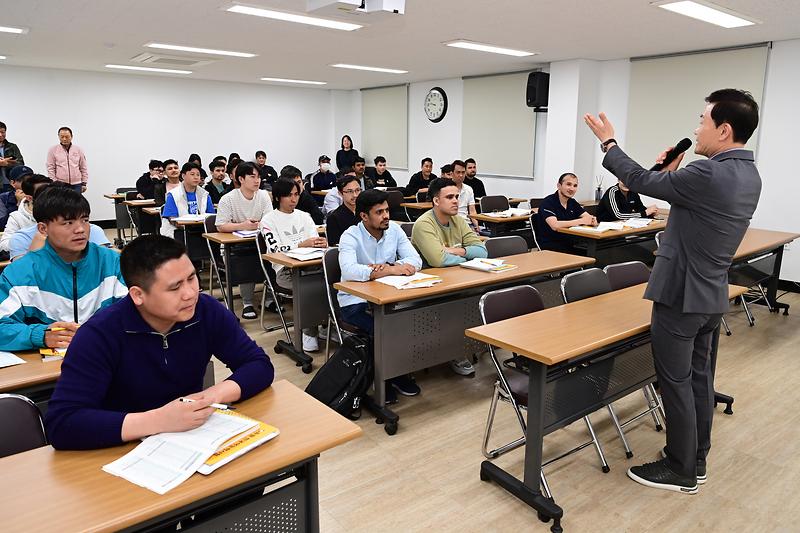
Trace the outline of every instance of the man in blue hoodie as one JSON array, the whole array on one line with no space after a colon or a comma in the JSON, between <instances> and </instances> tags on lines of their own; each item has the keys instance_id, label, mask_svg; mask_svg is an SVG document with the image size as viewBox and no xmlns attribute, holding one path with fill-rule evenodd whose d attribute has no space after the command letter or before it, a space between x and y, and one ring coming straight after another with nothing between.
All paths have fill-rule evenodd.
<instances>
[{"instance_id":1,"label":"man in blue hoodie","mask_svg":"<svg viewBox=\"0 0 800 533\"><path fill-rule=\"evenodd\" d=\"M121 270L130 292L127 297L95 315L77 332L62 365L62 373L48 407L45 423L49 441L56 449L86 449L112 446L158 433L186 431L201 426L213 411L211 403L228 403L246 399L268 387L273 382L273 366L264 351L242 330L235 316L211 296L200 293L197 275L182 243L163 236L147 235L136 239L122 251ZM234 371L226 380L203 390L204 373L212 354ZM185 397L195 400L190 403L180 401Z\"/></svg>"},{"instance_id":2,"label":"man in blue hoodie","mask_svg":"<svg viewBox=\"0 0 800 533\"><path fill-rule=\"evenodd\" d=\"M65 187L50 187L36 197L33 207L33 215L40 233L46 236L45 246L24 256L5 268L0 276L0 351L28 350L41 347L64 348L68 346L76 330L98 310L125 296L127 292L122 280L118 253L90 242L89 203L80 193Z\"/></svg>"}]
</instances>

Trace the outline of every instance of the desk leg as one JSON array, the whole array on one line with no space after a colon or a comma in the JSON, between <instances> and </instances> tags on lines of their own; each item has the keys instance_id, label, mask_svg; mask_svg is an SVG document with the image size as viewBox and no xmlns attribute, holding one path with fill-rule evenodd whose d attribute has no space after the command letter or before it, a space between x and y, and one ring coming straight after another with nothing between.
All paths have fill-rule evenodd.
<instances>
[{"instance_id":1,"label":"desk leg","mask_svg":"<svg viewBox=\"0 0 800 533\"><path fill-rule=\"evenodd\" d=\"M595 239L587 239L587 257L597 258L597 240Z\"/></svg>"},{"instance_id":2,"label":"desk leg","mask_svg":"<svg viewBox=\"0 0 800 533\"><path fill-rule=\"evenodd\" d=\"M383 424L387 434L394 435L398 427L399 416L391 410L385 406L386 375L384 358L385 354L383 337L384 325L384 307L379 305L373 305L374 333L373 347L374 375L373 385L374 389L374 397L365 397L365 406L376 418L376 423Z\"/></svg>"},{"instance_id":3,"label":"desk leg","mask_svg":"<svg viewBox=\"0 0 800 533\"><path fill-rule=\"evenodd\" d=\"M777 251L773 273L767 288L767 298L775 311L778 312L783 309L783 315L788 315L789 304L777 302L777 291L779 280L784 249L783 244Z\"/></svg>"},{"instance_id":4,"label":"desk leg","mask_svg":"<svg viewBox=\"0 0 800 533\"><path fill-rule=\"evenodd\" d=\"M115 223L116 228L117 238L115 245L118 245L119 248L121 248L123 243L121 228L120 229L119 224ZM122 203L122 200L115 200L115 221L116 223L116 208L118 204Z\"/></svg>"},{"instance_id":5,"label":"desk leg","mask_svg":"<svg viewBox=\"0 0 800 533\"><path fill-rule=\"evenodd\" d=\"M224 255L225 268L226 272L225 279L225 292L226 302L229 309L235 316L235 312L233 304L233 288L231 282L231 270L230 245L225 245L223 253Z\"/></svg>"},{"instance_id":6,"label":"desk leg","mask_svg":"<svg viewBox=\"0 0 800 533\"><path fill-rule=\"evenodd\" d=\"M317 303L309 303L304 300L306 296L301 278L301 269L294 269L292 273L293 315L293 343L291 344L282 340L278 340L275 347L276 353L280 353L285 352L291 359L295 361L296 365L302 367L302 371L307 374L312 371L313 358L303 351L302 340L302 330L306 323L305 314L307 305L320 305Z\"/></svg>"},{"instance_id":7,"label":"desk leg","mask_svg":"<svg viewBox=\"0 0 800 533\"><path fill-rule=\"evenodd\" d=\"M524 468L524 482L489 461L481 462L480 476L483 481L493 480L503 488L536 510L540 521L547 522L554 520L550 531L557 533L562 531L560 523L564 511L552 500L543 495L540 488L540 477L542 465L542 451L544 420L544 408L547 365L531 361L529 372L528 416L527 423Z\"/></svg>"},{"instance_id":8,"label":"desk leg","mask_svg":"<svg viewBox=\"0 0 800 533\"><path fill-rule=\"evenodd\" d=\"M307 463L306 468L307 476L305 486L306 510L306 529L311 533L317 533L320 531L319 520L319 502L318 479L318 463L316 457Z\"/></svg>"}]
</instances>

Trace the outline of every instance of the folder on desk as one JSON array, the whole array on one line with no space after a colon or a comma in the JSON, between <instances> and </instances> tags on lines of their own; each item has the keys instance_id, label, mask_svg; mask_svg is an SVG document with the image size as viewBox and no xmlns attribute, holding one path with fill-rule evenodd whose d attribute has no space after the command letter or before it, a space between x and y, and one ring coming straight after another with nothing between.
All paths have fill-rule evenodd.
<instances>
[{"instance_id":1,"label":"folder on desk","mask_svg":"<svg viewBox=\"0 0 800 533\"><path fill-rule=\"evenodd\" d=\"M40 348L39 352L42 356L42 361L45 362L59 360L63 359L67 351L67 348Z\"/></svg>"},{"instance_id":2,"label":"folder on desk","mask_svg":"<svg viewBox=\"0 0 800 533\"><path fill-rule=\"evenodd\" d=\"M499 259L477 258L459 264L460 267L487 272L498 273L510 270L516 269L517 265L505 264L505 260Z\"/></svg>"}]
</instances>

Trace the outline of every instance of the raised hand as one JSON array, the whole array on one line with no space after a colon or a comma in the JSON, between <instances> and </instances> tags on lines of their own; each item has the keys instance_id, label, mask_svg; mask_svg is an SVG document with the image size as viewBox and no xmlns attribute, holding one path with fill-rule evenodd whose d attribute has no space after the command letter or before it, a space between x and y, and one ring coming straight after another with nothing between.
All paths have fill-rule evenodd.
<instances>
[{"instance_id":1,"label":"raised hand","mask_svg":"<svg viewBox=\"0 0 800 533\"><path fill-rule=\"evenodd\" d=\"M604 113L600 111L599 115L599 119L590 114L584 114L584 120L587 125L601 142L604 142L614 137L614 128L610 121Z\"/></svg>"}]
</instances>

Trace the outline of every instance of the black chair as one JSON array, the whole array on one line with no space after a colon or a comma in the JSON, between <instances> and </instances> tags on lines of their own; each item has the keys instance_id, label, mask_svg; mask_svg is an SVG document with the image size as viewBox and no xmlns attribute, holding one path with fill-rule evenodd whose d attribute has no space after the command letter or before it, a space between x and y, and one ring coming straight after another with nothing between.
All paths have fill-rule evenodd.
<instances>
[{"instance_id":1,"label":"black chair","mask_svg":"<svg viewBox=\"0 0 800 533\"><path fill-rule=\"evenodd\" d=\"M606 272L597 268L591 268L568 274L562 278L561 287L564 302L568 303L611 292L612 287ZM663 417L663 408L652 383L650 383L641 389L647 403L647 409L621 424L611 403L606 406L619 437L625 449L626 457L631 458L633 454L625 436L623 428L649 414L653 417L656 431L661 431L663 428L657 412L661 411ZM629 279L634 279L632 275Z\"/></svg>"},{"instance_id":2,"label":"black chair","mask_svg":"<svg viewBox=\"0 0 800 533\"><path fill-rule=\"evenodd\" d=\"M123 242L120 244L124 244L127 242L133 238L132 228L134 227L128 206L121 202L115 202L115 219L116 227L119 228L121 237ZM116 189L116 194L125 194L125 200L129 200L136 199L138 193L136 189L131 187L121 187ZM129 240L126 234L126 230L130 232L130 238Z\"/></svg>"},{"instance_id":3,"label":"black chair","mask_svg":"<svg viewBox=\"0 0 800 533\"><path fill-rule=\"evenodd\" d=\"M528 249L527 243L523 237L515 235L516 236L505 236L490 238L484 242L489 258L495 258L512 255L527 253Z\"/></svg>"},{"instance_id":4,"label":"black chair","mask_svg":"<svg viewBox=\"0 0 800 533\"><path fill-rule=\"evenodd\" d=\"M410 220L405 210L401 205L401 204L405 202L402 191L397 190L387 191L388 199L388 203L390 211L390 219L397 221L406 221Z\"/></svg>"},{"instance_id":5,"label":"black chair","mask_svg":"<svg viewBox=\"0 0 800 533\"><path fill-rule=\"evenodd\" d=\"M514 367L504 371L493 346L488 344L488 350L498 378L495 384L484 433L482 452L487 459L493 459L525 444L527 427L523 411L527 409L528 399L528 375ZM483 325L515 317L540 311L545 307L538 291L529 284L511 288L492 291L483 295L478 303ZM511 442L490 450L489 443L498 401L509 403L513 408L523 435ZM549 461L543 462L543 467L593 444L601 462L603 471L608 472L609 468L589 417L584 415L583 419L587 426L591 439ZM544 473L540 472L540 477L544 493L548 498L552 497Z\"/></svg>"},{"instance_id":6,"label":"black chair","mask_svg":"<svg viewBox=\"0 0 800 533\"><path fill-rule=\"evenodd\" d=\"M409 239L412 237L412 233L414 224L411 222L405 222L400 224L401 228Z\"/></svg>"},{"instance_id":7,"label":"black chair","mask_svg":"<svg viewBox=\"0 0 800 533\"><path fill-rule=\"evenodd\" d=\"M288 353L293 353L294 349L288 327L293 326L293 322L287 322L284 315L281 301L281 297L288 299L292 299L292 290L278 286L276 280L276 275L271 263L262 258L263 254L268 253L268 248L263 234L260 231L256 237L256 246L258 254L260 266L263 272L264 277L265 289L262 293L260 320L261 326L267 333L282 328L286 337L286 341L278 340L274 349L278 353L285 351ZM281 322L281 326L277 327L272 326L268 327L264 327L264 318L266 306L266 298L268 290L275 304L276 310Z\"/></svg>"},{"instance_id":8,"label":"black chair","mask_svg":"<svg viewBox=\"0 0 800 533\"><path fill-rule=\"evenodd\" d=\"M502 195L488 195L480 198L479 202L481 213L489 213L508 210L510 206L507 197Z\"/></svg>"},{"instance_id":9,"label":"black chair","mask_svg":"<svg viewBox=\"0 0 800 533\"><path fill-rule=\"evenodd\" d=\"M27 397L15 394L0 394L0 457L4 457L47 445L47 441L40 412L36 405Z\"/></svg>"},{"instance_id":10,"label":"black chair","mask_svg":"<svg viewBox=\"0 0 800 533\"><path fill-rule=\"evenodd\" d=\"M606 266L603 270L606 274L612 291L648 282L650 275L650 269L643 263L639 261L630 261Z\"/></svg>"},{"instance_id":11,"label":"black chair","mask_svg":"<svg viewBox=\"0 0 800 533\"><path fill-rule=\"evenodd\" d=\"M329 333L326 343L326 359L330 357L330 328L332 323L336 331L336 336L340 341L344 339L343 332L353 334L360 334L366 337L366 333L362 331L354 325L347 323L341 318L340 308L337 296L337 290L333 286L341 280L341 270L339 262L339 250L337 246L327 249L323 257L323 271L325 283L327 288L326 292L329 310L328 324L327 325Z\"/></svg>"},{"instance_id":12,"label":"black chair","mask_svg":"<svg viewBox=\"0 0 800 533\"><path fill-rule=\"evenodd\" d=\"M529 200L530 208L533 209L538 208L542 202L544 198L532 198L530 199Z\"/></svg>"},{"instance_id":13,"label":"black chair","mask_svg":"<svg viewBox=\"0 0 800 533\"><path fill-rule=\"evenodd\" d=\"M537 226L537 214L532 212L531 213L528 218L531 229L533 241L534 246L537 251L541 251L541 247L538 242L537 235L536 224Z\"/></svg>"},{"instance_id":14,"label":"black chair","mask_svg":"<svg viewBox=\"0 0 800 533\"><path fill-rule=\"evenodd\" d=\"M227 302L227 293L222 279L224 275L227 280L227 275L221 251L221 245L205 238L209 251L211 266L209 273L209 292L213 297L213 275L215 274L223 296L223 300L226 306L233 312L233 307L232 302ZM217 232L216 223L216 215L210 215L204 219L204 229L205 233L213 233Z\"/></svg>"},{"instance_id":15,"label":"black chair","mask_svg":"<svg viewBox=\"0 0 800 533\"><path fill-rule=\"evenodd\" d=\"M416 195L416 201L419 202L427 202L428 200L428 192L426 191L424 192L417 192Z\"/></svg>"}]
</instances>

